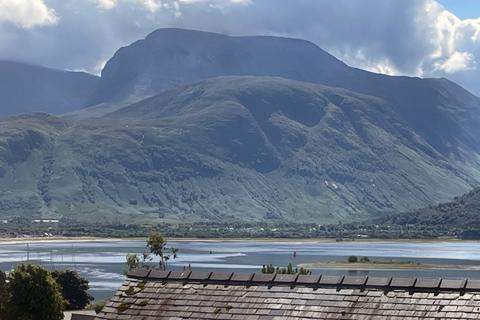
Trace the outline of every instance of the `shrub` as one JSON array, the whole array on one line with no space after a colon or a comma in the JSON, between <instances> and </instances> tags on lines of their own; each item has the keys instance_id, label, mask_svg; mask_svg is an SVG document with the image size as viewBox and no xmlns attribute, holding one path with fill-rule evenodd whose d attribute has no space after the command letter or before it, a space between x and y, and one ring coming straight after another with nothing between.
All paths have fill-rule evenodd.
<instances>
[{"instance_id":1,"label":"shrub","mask_svg":"<svg viewBox=\"0 0 480 320\"><path fill-rule=\"evenodd\" d=\"M356 256L352 256L354 255L348 257L348 262L351 263L357 263L358 261L358 257Z\"/></svg>"}]
</instances>

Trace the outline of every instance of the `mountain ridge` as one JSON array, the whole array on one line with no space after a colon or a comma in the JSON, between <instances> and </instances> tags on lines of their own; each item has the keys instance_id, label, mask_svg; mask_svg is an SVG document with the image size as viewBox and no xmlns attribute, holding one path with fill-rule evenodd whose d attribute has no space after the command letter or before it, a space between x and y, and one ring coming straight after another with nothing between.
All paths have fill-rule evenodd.
<instances>
[{"instance_id":1,"label":"mountain ridge","mask_svg":"<svg viewBox=\"0 0 480 320\"><path fill-rule=\"evenodd\" d=\"M478 185L480 178L480 99L449 80L386 76L349 67L314 44L303 40L274 37L238 37L180 29L159 29L143 39L121 49L108 61L91 96L81 95L93 105L85 109L74 108L60 118L42 114L28 114L4 120L0 129L0 187L0 210L7 216L63 217L85 220L97 218L105 222L135 221L139 223L244 219L248 221L279 220L329 223L370 218L390 213L409 211L448 200Z\"/></svg>"},{"instance_id":2,"label":"mountain ridge","mask_svg":"<svg viewBox=\"0 0 480 320\"><path fill-rule=\"evenodd\" d=\"M41 111L56 114L60 114L82 108L87 102L97 85L99 78L95 76L82 72L76 72L59 70L12 61L0 60L0 95L2 99L0 111L0 117L14 116L21 113L25 113Z\"/></svg>"},{"instance_id":3,"label":"mountain ridge","mask_svg":"<svg viewBox=\"0 0 480 320\"><path fill-rule=\"evenodd\" d=\"M65 217L69 219L146 223L193 221L298 221L324 223L343 221L357 221L391 212L404 211L441 201L471 188L479 181L478 163L471 159L451 160L437 150L419 135L388 101L343 89L273 77L230 76L210 79L168 91L100 117L74 121L41 114L16 117L3 122L0 144L0 185L9 187L0 189L0 208L4 216Z\"/></svg>"}]
</instances>

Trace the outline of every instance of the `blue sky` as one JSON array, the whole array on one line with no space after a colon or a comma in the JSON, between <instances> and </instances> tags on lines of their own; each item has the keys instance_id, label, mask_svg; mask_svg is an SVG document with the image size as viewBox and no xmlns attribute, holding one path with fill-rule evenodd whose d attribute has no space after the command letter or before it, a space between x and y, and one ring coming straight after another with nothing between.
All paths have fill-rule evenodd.
<instances>
[{"instance_id":1,"label":"blue sky","mask_svg":"<svg viewBox=\"0 0 480 320\"><path fill-rule=\"evenodd\" d=\"M480 0L440 0L439 2L447 9L462 19L476 18L480 18Z\"/></svg>"}]
</instances>

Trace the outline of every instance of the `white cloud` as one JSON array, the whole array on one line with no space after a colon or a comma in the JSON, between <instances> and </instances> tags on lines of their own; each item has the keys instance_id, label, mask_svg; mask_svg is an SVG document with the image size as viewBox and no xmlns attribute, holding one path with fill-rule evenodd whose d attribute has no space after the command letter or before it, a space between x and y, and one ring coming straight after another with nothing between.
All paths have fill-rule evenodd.
<instances>
[{"instance_id":1,"label":"white cloud","mask_svg":"<svg viewBox=\"0 0 480 320\"><path fill-rule=\"evenodd\" d=\"M425 40L430 41L432 46L432 50L431 54L425 56L422 63L425 69L430 69L434 72L438 73L453 74L460 72L474 70L476 69L476 61L480 59L480 40L478 35L480 34L480 19L468 19L462 20L450 12L446 10L435 1L431 0L426 3L424 8L424 12L420 12L421 23L426 24L431 29L430 38Z\"/></svg>"},{"instance_id":2,"label":"white cloud","mask_svg":"<svg viewBox=\"0 0 480 320\"><path fill-rule=\"evenodd\" d=\"M181 10L183 6L196 5L205 5L211 8L218 8L222 9L228 6L233 5L243 5L250 4L253 0L95 0L98 8L105 10L109 10L114 8L121 3L128 3L137 5L143 8L152 13L154 13L159 10L163 8L164 9L173 11L177 16L181 16Z\"/></svg>"},{"instance_id":3,"label":"white cloud","mask_svg":"<svg viewBox=\"0 0 480 320\"><path fill-rule=\"evenodd\" d=\"M146 9L151 12L154 12L164 6L163 1L161 0L136 0L136 3L140 5Z\"/></svg>"},{"instance_id":4,"label":"white cloud","mask_svg":"<svg viewBox=\"0 0 480 320\"><path fill-rule=\"evenodd\" d=\"M0 0L0 22L9 22L14 24L19 27L28 29L37 26L42 26L55 24L58 19L54 10L50 8L41 0Z\"/></svg>"},{"instance_id":5,"label":"white cloud","mask_svg":"<svg viewBox=\"0 0 480 320\"><path fill-rule=\"evenodd\" d=\"M434 70L442 71L448 74L452 74L456 73L460 71L465 71L472 70L476 68L476 63L474 55L472 53L464 52L458 52L456 51L447 58L443 60L438 61L434 63Z\"/></svg>"},{"instance_id":6,"label":"white cloud","mask_svg":"<svg viewBox=\"0 0 480 320\"><path fill-rule=\"evenodd\" d=\"M112 9L117 5L118 1L119 0L97 0L97 7L104 10L108 10Z\"/></svg>"}]
</instances>

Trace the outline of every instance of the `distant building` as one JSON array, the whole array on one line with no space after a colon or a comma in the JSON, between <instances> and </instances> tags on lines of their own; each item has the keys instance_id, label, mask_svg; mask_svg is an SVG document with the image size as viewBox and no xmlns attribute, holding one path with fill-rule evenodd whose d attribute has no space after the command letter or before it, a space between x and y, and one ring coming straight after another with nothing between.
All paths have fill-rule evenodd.
<instances>
[{"instance_id":1,"label":"distant building","mask_svg":"<svg viewBox=\"0 0 480 320\"><path fill-rule=\"evenodd\" d=\"M60 220L56 219L36 219L32 221L35 223L59 223Z\"/></svg>"},{"instance_id":2,"label":"distant building","mask_svg":"<svg viewBox=\"0 0 480 320\"><path fill-rule=\"evenodd\" d=\"M259 320L276 319L282 320L305 319L366 319L370 320L421 319L478 319L480 314L480 280L419 279L413 278L388 278L344 276L296 275L285 275L241 273L225 273L197 271L163 271L133 270L124 284L95 319L99 320L144 319L249 319Z\"/></svg>"}]
</instances>

